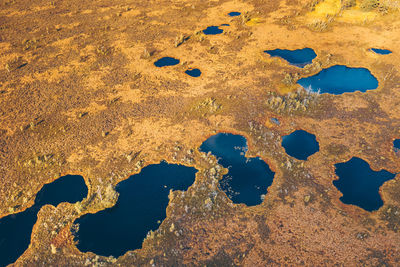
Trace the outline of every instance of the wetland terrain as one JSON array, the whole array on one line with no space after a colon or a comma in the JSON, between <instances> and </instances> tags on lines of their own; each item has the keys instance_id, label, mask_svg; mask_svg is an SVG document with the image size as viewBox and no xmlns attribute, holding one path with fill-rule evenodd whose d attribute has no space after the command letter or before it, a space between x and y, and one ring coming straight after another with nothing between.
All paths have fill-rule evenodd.
<instances>
[{"instance_id":1,"label":"wetland terrain","mask_svg":"<svg viewBox=\"0 0 400 267\"><path fill-rule=\"evenodd\" d=\"M5 0L0 2L0 266L173 266L398 266L400 261L400 2L396 0L375 1L303 0L217 0L213 1L119 0L81 1Z\"/></svg>"}]
</instances>

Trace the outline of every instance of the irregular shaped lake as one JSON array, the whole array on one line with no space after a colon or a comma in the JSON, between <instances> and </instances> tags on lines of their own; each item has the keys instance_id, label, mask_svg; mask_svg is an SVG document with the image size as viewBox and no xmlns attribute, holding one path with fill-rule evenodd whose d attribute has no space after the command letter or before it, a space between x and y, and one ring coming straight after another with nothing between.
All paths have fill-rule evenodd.
<instances>
[{"instance_id":1,"label":"irregular shaped lake","mask_svg":"<svg viewBox=\"0 0 400 267\"><path fill-rule=\"evenodd\" d=\"M185 73L192 77L199 77L201 75L201 71L199 69L195 68L196 69L189 69L185 71Z\"/></svg>"},{"instance_id":2,"label":"irregular shaped lake","mask_svg":"<svg viewBox=\"0 0 400 267\"><path fill-rule=\"evenodd\" d=\"M397 139L393 141L394 150L395 152L399 152L400 150L400 139Z\"/></svg>"},{"instance_id":3,"label":"irregular shaped lake","mask_svg":"<svg viewBox=\"0 0 400 267\"><path fill-rule=\"evenodd\" d=\"M304 49L291 50L281 49L269 50L263 51L273 57L280 57L284 59L290 63L292 65L303 68L305 66L311 63L312 63L312 61L317 55L313 49L309 48L302 48Z\"/></svg>"},{"instance_id":4,"label":"irregular shaped lake","mask_svg":"<svg viewBox=\"0 0 400 267\"><path fill-rule=\"evenodd\" d=\"M232 17L239 16L242 14L239 12L231 12L227 14Z\"/></svg>"},{"instance_id":5,"label":"irregular shaped lake","mask_svg":"<svg viewBox=\"0 0 400 267\"><path fill-rule=\"evenodd\" d=\"M160 67L171 66L179 64L180 61L177 59L170 57L164 57L154 62L154 64L156 67Z\"/></svg>"},{"instance_id":6,"label":"irregular shaped lake","mask_svg":"<svg viewBox=\"0 0 400 267\"><path fill-rule=\"evenodd\" d=\"M307 132L303 130L297 130L292 133L288 135L282 137L282 144L287 154L299 160L307 160L308 157L319 151L319 144L316 140L316 136Z\"/></svg>"},{"instance_id":7,"label":"irregular shaped lake","mask_svg":"<svg viewBox=\"0 0 400 267\"><path fill-rule=\"evenodd\" d=\"M385 170L377 171L378 172L372 170L367 162L354 156L352 159L346 162L335 164L335 171L339 178L338 180L334 180L333 184L341 191L343 195L340 199L344 204L352 204L362 208L368 211L378 210L383 204L379 191L380 186L385 182L394 178L396 175Z\"/></svg>"},{"instance_id":8,"label":"irregular shaped lake","mask_svg":"<svg viewBox=\"0 0 400 267\"><path fill-rule=\"evenodd\" d=\"M378 81L371 73L368 69L362 68L351 68L341 65L336 65L329 68L323 70L317 74L313 76L305 78L300 79L298 82L301 86L314 92L327 93L337 95L349 92L359 91L364 92L368 90L376 89L378 86Z\"/></svg>"},{"instance_id":9,"label":"irregular shaped lake","mask_svg":"<svg viewBox=\"0 0 400 267\"><path fill-rule=\"evenodd\" d=\"M142 169L140 173L132 176L117 185L116 190L120 194L116 205L111 208L92 214L86 214L74 222L79 224L79 229L76 238L79 243L77 246L79 250L85 252L90 251L100 255L119 257L128 251L141 248L144 239L150 230L156 230L159 226L159 222L163 221L166 217L166 209L169 201L168 196L170 190L185 190L192 185L195 179L196 169L189 167L161 162L160 164L150 165Z\"/></svg>"},{"instance_id":10,"label":"irregular shaped lake","mask_svg":"<svg viewBox=\"0 0 400 267\"><path fill-rule=\"evenodd\" d=\"M200 150L207 153L210 152L218 158L218 162L224 167L229 169L228 174L224 175L220 182L220 187L234 203L243 203L249 206L259 205L263 200L263 198L267 192L267 188L271 185L275 174L264 161L259 158L246 158L245 153L247 150L247 144L246 140L243 136L223 133L219 133L209 138L201 145Z\"/></svg>"},{"instance_id":11,"label":"irregular shaped lake","mask_svg":"<svg viewBox=\"0 0 400 267\"><path fill-rule=\"evenodd\" d=\"M384 55L391 54L392 52L392 51L385 49L371 48L370 50L378 54Z\"/></svg>"},{"instance_id":12,"label":"irregular shaped lake","mask_svg":"<svg viewBox=\"0 0 400 267\"><path fill-rule=\"evenodd\" d=\"M217 26L210 26L208 27L204 30L203 31L204 34L209 35L215 35L220 34L224 31Z\"/></svg>"},{"instance_id":13,"label":"irregular shaped lake","mask_svg":"<svg viewBox=\"0 0 400 267\"><path fill-rule=\"evenodd\" d=\"M68 175L60 178L49 184L44 185L41 190L37 193L34 205L22 212L5 217L0 219L0 266L5 266L14 262L20 257L29 246L31 237L32 229L37 219L37 214L41 207L47 204L57 206L59 203L64 202L74 203L80 201L87 196L88 190L82 176Z\"/></svg>"}]
</instances>

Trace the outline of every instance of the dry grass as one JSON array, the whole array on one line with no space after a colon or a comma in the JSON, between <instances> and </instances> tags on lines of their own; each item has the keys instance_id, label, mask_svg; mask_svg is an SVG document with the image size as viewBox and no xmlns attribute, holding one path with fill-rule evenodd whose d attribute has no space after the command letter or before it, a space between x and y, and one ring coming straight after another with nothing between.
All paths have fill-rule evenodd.
<instances>
[{"instance_id":1,"label":"dry grass","mask_svg":"<svg viewBox=\"0 0 400 267\"><path fill-rule=\"evenodd\" d=\"M400 3L398 0L388 0L384 1L374 0L326 0L322 1L312 1L309 5L312 11L306 14L306 19L307 23L312 30L319 31L325 31L328 27L329 24L335 21L350 23L359 23L357 24L373 21L380 16L392 13L396 13L399 11Z\"/></svg>"}]
</instances>

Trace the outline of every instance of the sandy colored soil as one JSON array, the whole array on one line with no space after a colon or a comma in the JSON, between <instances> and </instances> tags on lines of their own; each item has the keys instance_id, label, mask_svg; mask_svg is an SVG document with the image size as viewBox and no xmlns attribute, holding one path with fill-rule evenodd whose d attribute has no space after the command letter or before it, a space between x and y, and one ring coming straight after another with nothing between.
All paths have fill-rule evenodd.
<instances>
[{"instance_id":1,"label":"sandy colored soil","mask_svg":"<svg viewBox=\"0 0 400 267\"><path fill-rule=\"evenodd\" d=\"M65 174L81 174L89 187L89 196L79 204L63 203L55 207L49 205L42 208L33 230L30 247L16 262L15 266L79 266L83 265L158 266L292 266L296 265L319 266L397 266L400 262L400 176L384 184L380 191L385 205L372 213L339 201L341 194L331 183L336 179L334 164L357 156L367 161L374 170L386 169L392 172L400 172L400 156L393 151L393 140L400 137L400 23L398 13L375 14L371 20L329 19L325 28L318 28L313 24L310 2L293 0L205 1L122 0L76 1L7 0L0 3L0 217L21 211L32 205L36 194L42 186ZM115 205L116 197L108 188L138 172L142 167L161 160L193 166L199 170L195 184L186 191L172 193L167 211L168 215L159 228L145 239L142 249L130 251L117 259L80 252L74 244L71 227L77 217ZM212 156L208 157L196 150L205 139L216 132L231 132L245 135L250 145L248 156L261 156L277 174L263 203L254 207L233 204L216 185L223 173L212 175L209 170L217 164ZM368 68L379 81L379 88L365 93L347 93L340 96L297 94L296 79L317 73L320 69L336 64ZM296 129L303 129L316 135L321 150L303 162L287 156L280 144L281 137ZM279 48L296 49L310 46L319 55L311 66L300 69L265 54L263 50ZM230 23L222 35L206 36L199 32L208 26ZM156 68L153 63L165 55L182 60L178 66ZM368 51L370 47L388 48L394 52L389 56L380 56ZM194 79L183 72L190 67L199 67L203 74ZM176 41L182 34L190 39L176 47ZM233 18L226 16L230 11L240 11L243 15ZM280 127L269 123L272 116L282 121ZM276 98L285 99L285 106L274 104ZM310 98L306 105L296 103Z\"/></svg>"}]
</instances>

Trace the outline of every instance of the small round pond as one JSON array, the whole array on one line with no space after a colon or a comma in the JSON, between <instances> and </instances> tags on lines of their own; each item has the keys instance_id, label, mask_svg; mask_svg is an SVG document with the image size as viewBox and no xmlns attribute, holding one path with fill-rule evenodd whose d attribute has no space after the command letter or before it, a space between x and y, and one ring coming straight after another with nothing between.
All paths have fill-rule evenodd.
<instances>
[{"instance_id":1,"label":"small round pond","mask_svg":"<svg viewBox=\"0 0 400 267\"><path fill-rule=\"evenodd\" d=\"M154 65L157 67L162 67L171 66L179 64L180 61L177 59L170 57L164 57L154 62Z\"/></svg>"},{"instance_id":2,"label":"small round pond","mask_svg":"<svg viewBox=\"0 0 400 267\"><path fill-rule=\"evenodd\" d=\"M385 170L377 171L372 170L367 162L357 157L354 157L347 162L335 164L335 171L339 178L338 180L334 180L333 183L343 195L340 199L343 203L355 205L368 211L373 211L379 209L383 204L379 191L380 186L385 182L394 178L396 175Z\"/></svg>"},{"instance_id":3,"label":"small round pond","mask_svg":"<svg viewBox=\"0 0 400 267\"><path fill-rule=\"evenodd\" d=\"M195 68L193 69L189 69L185 71L186 74L192 77L199 77L201 75L201 71L199 69Z\"/></svg>"},{"instance_id":4,"label":"small round pond","mask_svg":"<svg viewBox=\"0 0 400 267\"><path fill-rule=\"evenodd\" d=\"M346 66L340 65L336 65L329 68L324 69L317 74L313 76L305 78L300 79L297 83L306 89L314 92L327 93L337 95L342 94L348 92L353 92L358 91L365 92L368 90L372 90L378 88L378 81L371 73L368 69L362 68L350 68Z\"/></svg>"},{"instance_id":5,"label":"small round pond","mask_svg":"<svg viewBox=\"0 0 400 267\"><path fill-rule=\"evenodd\" d=\"M280 57L284 59L290 63L292 65L303 68L305 66L311 63L312 63L312 61L317 55L313 49L309 48L305 48L301 49L293 50L281 49L269 50L263 51L273 57Z\"/></svg>"},{"instance_id":6,"label":"small round pond","mask_svg":"<svg viewBox=\"0 0 400 267\"><path fill-rule=\"evenodd\" d=\"M119 257L128 251L141 248L144 239L150 230L156 230L161 222L166 218L166 210L169 201L168 197L170 190L185 190L192 185L195 179L196 169L189 167L161 162L160 164L150 165L142 169L140 173L132 176L117 185L116 190L119 194L118 200L115 206L98 212L94 214L86 214L74 222L80 226L75 238L78 242L77 248L81 251L86 252L90 251L100 255Z\"/></svg>"},{"instance_id":7,"label":"small round pond","mask_svg":"<svg viewBox=\"0 0 400 267\"><path fill-rule=\"evenodd\" d=\"M220 26L210 26L208 27L204 30L203 31L204 34L209 35L215 35L223 33L223 30L218 27Z\"/></svg>"},{"instance_id":8,"label":"small round pond","mask_svg":"<svg viewBox=\"0 0 400 267\"><path fill-rule=\"evenodd\" d=\"M47 204L57 206L59 203L64 202L74 203L80 201L87 196L88 190L82 176L68 175L60 178L49 184L44 185L41 190L37 193L35 200L34 205L22 212L10 215L0 219L0 266L5 266L14 262L23 254L30 244L32 229L37 219L37 214L41 207Z\"/></svg>"},{"instance_id":9,"label":"small round pond","mask_svg":"<svg viewBox=\"0 0 400 267\"><path fill-rule=\"evenodd\" d=\"M296 130L290 134L282 137L282 144L287 154L299 160L307 160L308 157L314 154L319 151L319 144L316 139L316 136L307 132L303 130Z\"/></svg>"},{"instance_id":10,"label":"small round pond","mask_svg":"<svg viewBox=\"0 0 400 267\"><path fill-rule=\"evenodd\" d=\"M386 55L391 54L392 52L392 51L385 49L371 48L370 50L377 54Z\"/></svg>"},{"instance_id":11,"label":"small round pond","mask_svg":"<svg viewBox=\"0 0 400 267\"><path fill-rule=\"evenodd\" d=\"M279 120L276 118L270 118L270 122L274 124L279 126L281 124Z\"/></svg>"},{"instance_id":12,"label":"small round pond","mask_svg":"<svg viewBox=\"0 0 400 267\"><path fill-rule=\"evenodd\" d=\"M224 167L229 169L228 174L224 175L219 184L221 188L234 203L243 203L249 206L259 205L263 200L268 188L272 183L275 174L263 160L257 157L255 158L246 158L245 154L248 148L246 140L243 136L223 133L220 133L212 136L202 143L200 150L207 153L210 152L217 157L219 163Z\"/></svg>"},{"instance_id":13,"label":"small round pond","mask_svg":"<svg viewBox=\"0 0 400 267\"><path fill-rule=\"evenodd\" d=\"M242 14L239 12L231 12L227 14L232 17L240 16Z\"/></svg>"}]
</instances>

